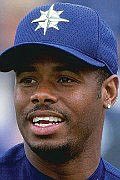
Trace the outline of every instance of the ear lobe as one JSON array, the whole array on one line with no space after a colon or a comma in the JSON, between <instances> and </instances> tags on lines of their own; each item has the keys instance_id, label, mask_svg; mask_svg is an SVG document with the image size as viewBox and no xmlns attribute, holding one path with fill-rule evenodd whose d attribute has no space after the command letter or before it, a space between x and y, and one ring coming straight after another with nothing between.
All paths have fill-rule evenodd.
<instances>
[{"instance_id":1,"label":"ear lobe","mask_svg":"<svg viewBox=\"0 0 120 180\"><path fill-rule=\"evenodd\" d=\"M119 81L117 75L113 75L111 76L107 79L104 81L103 86L103 106L105 109L109 109L115 102L118 95L118 91Z\"/></svg>"}]
</instances>

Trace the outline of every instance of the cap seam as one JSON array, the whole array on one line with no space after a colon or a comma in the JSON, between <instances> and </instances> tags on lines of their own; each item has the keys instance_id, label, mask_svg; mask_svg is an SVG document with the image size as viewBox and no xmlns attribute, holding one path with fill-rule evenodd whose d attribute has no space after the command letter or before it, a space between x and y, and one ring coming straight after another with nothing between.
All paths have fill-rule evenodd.
<instances>
[{"instance_id":1,"label":"cap seam","mask_svg":"<svg viewBox=\"0 0 120 180\"><path fill-rule=\"evenodd\" d=\"M98 18L98 44L97 49L96 53L97 51L96 57L97 55L97 60L98 58L98 51L100 43L100 26L99 28L100 22L100 18L98 13L95 9L95 12Z\"/></svg>"}]
</instances>

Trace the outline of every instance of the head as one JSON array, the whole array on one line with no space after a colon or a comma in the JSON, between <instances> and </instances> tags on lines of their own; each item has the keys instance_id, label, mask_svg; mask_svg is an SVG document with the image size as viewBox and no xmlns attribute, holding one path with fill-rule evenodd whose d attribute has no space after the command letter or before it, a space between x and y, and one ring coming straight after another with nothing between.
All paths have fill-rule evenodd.
<instances>
[{"instance_id":1,"label":"head","mask_svg":"<svg viewBox=\"0 0 120 180\"><path fill-rule=\"evenodd\" d=\"M48 5L37 8L28 14L20 23L17 29L14 46L1 54L1 59L0 63L1 71L5 71L14 70L16 73L15 98L16 115L19 128L27 146L39 156L48 161L58 162L67 161L78 156L87 149L92 151L93 145L100 147L104 117L106 109L111 105L114 104L117 94L118 84L117 71L118 67L116 42L113 34L111 30L104 22L94 10L86 7L76 5L72 5L68 3L57 3L52 6Z\"/></svg>"},{"instance_id":2,"label":"head","mask_svg":"<svg viewBox=\"0 0 120 180\"><path fill-rule=\"evenodd\" d=\"M79 155L84 149L87 143L92 139L100 143L105 111L108 105L112 105L114 102L117 95L118 80L116 75L111 76L105 69L97 68L86 63L82 63L76 58L62 52L57 51L55 50L48 50L41 54L35 57L29 57L29 63L26 62L19 66L15 67L16 76L15 97L15 103L18 126L25 141L32 150L34 152L45 160L60 162L61 161L67 161ZM51 117L60 118L62 122L56 122L42 121L38 122L39 126L33 122L35 117ZM46 125L46 127L42 127Z\"/></svg>"}]
</instances>

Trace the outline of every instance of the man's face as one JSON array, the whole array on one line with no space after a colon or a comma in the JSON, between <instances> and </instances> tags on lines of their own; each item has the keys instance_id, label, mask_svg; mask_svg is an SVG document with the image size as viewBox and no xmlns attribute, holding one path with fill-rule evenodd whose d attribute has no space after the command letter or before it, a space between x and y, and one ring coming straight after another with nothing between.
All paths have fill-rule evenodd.
<instances>
[{"instance_id":1,"label":"man's face","mask_svg":"<svg viewBox=\"0 0 120 180\"><path fill-rule=\"evenodd\" d=\"M22 135L25 141L35 152L39 151L61 150L65 148L72 152L76 153L82 151L85 143L87 142L90 137L95 132L99 133L102 122L103 114L103 106L102 101L98 96L98 86L95 73L96 70L85 65L81 65L80 62L73 60L68 56L64 56L57 54L40 56L36 58L16 69L16 76L15 99L15 103L17 118L18 125Z\"/></svg>"}]
</instances>

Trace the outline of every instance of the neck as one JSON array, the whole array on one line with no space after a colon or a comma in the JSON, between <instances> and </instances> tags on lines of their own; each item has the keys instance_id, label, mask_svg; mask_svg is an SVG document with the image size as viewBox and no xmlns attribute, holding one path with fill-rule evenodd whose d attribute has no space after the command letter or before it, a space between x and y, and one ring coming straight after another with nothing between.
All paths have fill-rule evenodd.
<instances>
[{"instance_id":1,"label":"neck","mask_svg":"<svg viewBox=\"0 0 120 180\"><path fill-rule=\"evenodd\" d=\"M55 179L61 179L65 180L70 179L75 180L79 179L84 180L91 176L95 171L97 168L99 164L100 159L101 135L102 134L98 135L96 130L96 132L92 134L91 135L85 144L84 148L81 154L75 158L66 163L58 164L57 165L52 163L46 162L46 161L42 159L31 150L29 146L25 143L25 152L28 159L31 163L37 170L42 172L44 174ZM95 138L96 136L97 138L97 139Z\"/></svg>"}]
</instances>

